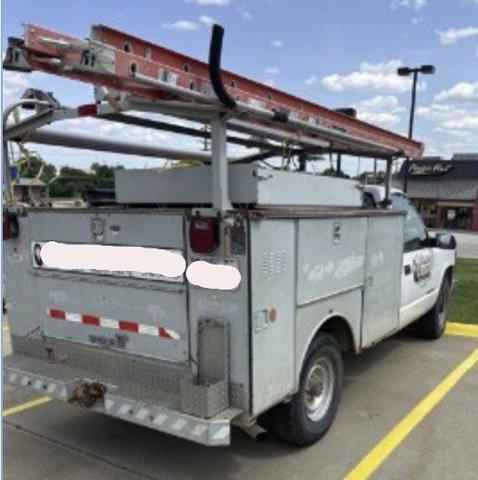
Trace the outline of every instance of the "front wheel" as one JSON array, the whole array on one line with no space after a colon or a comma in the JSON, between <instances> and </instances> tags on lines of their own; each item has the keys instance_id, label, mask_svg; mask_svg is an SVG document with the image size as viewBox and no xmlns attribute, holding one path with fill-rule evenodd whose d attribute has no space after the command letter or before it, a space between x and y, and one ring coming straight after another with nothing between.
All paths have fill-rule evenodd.
<instances>
[{"instance_id":1,"label":"front wheel","mask_svg":"<svg viewBox=\"0 0 478 480\"><path fill-rule=\"evenodd\" d=\"M332 424L339 406L343 377L343 364L339 346L335 338L326 333L319 333L311 345L305 359L301 374L299 390L289 402L280 404L269 411L260 419L260 423L276 437L286 442L299 446L305 446L315 443L325 434Z\"/></svg>"},{"instance_id":2,"label":"front wheel","mask_svg":"<svg viewBox=\"0 0 478 480\"><path fill-rule=\"evenodd\" d=\"M445 330L448 310L449 296L451 288L450 280L446 277L445 277L442 282L437 300L433 308L420 319L418 323L419 331L422 337L433 339L438 339L443 335Z\"/></svg>"}]
</instances>

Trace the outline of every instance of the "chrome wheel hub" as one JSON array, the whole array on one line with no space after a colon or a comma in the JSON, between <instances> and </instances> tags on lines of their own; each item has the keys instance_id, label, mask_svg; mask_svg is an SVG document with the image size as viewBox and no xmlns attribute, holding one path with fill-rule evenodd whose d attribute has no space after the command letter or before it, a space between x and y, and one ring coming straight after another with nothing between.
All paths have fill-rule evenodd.
<instances>
[{"instance_id":1,"label":"chrome wheel hub","mask_svg":"<svg viewBox=\"0 0 478 480\"><path fill-rule=\"evenodd\" d=\"M320 421L326 414L330 407L332 401L334 389L334 371L331 361L325 357L320 357L313 365L309 371L306 379L305 388L305 404L307 417L314 422Z\"/></svg>"}]
</instances>

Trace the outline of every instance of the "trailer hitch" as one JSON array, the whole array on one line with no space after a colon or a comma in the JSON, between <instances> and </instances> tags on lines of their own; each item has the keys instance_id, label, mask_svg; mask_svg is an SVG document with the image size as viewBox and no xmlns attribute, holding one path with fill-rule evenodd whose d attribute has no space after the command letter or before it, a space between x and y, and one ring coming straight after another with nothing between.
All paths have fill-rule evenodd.
<instances>
[{"instance_id":1,"label":"trailer hitch","mask_svg":"<svg viewBox=\"0 0 478 480\"><path fill-rule=\"evenodd\" d=\"M77 386L73 392L72 396L69 400L69 402L74 403L81 407L86 408L90 408L95 405L96 402L102 400L107 390L107 386L99 382L95 381L96 382L84 382Z\"/></svg>"}]
</instances>

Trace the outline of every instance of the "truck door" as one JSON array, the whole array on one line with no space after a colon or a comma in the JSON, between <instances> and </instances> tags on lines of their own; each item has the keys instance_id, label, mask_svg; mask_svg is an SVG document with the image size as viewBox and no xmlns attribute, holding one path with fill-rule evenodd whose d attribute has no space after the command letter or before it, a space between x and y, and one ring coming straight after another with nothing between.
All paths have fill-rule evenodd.
<instances>
[{"instance_id":1,"label":"truck door","mask_svg":"<svg viewBox=\"0 0 478 480\"><path fill-rule=\"evenodd\" d=\"M404 195L395 193L391 197L393 209L407 212L404 227L403 264L402 275L400 317L400 328L418 318L433 306L432 293L434 289L432 284L431 277L433 257L432 249L428 245L428 235L423 220L410 202Z\"/></svg>"}]
</instances>

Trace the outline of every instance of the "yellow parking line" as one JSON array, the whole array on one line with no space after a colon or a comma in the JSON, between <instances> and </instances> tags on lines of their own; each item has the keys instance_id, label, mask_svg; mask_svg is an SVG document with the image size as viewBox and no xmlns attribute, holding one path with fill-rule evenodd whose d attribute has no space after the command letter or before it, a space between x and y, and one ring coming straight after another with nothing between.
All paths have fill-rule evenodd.
<instances>
[{"instance_id":1,"label":"yellow parking line","mask_svg":"<svg viewBox=\"0 0 478 480\"><path fill-rule=\"evenodd\" d=\"M448 322L446 328L446 333L450 335L464 336L469 337L478 338L478 325L465 324L461 323Z\"/></svg>"},{"instance_id":2,"label":"yellow parking line","mask_svg":"<svg viewBox=\"0 0 478 480\"><path fill-rule=\"evenodd\" d=\"M344 480L361 480L368 479L373 472L374 472L414 429L433 409L468 371L472 369L478 362L478 348L457 367L407 415L362 459L356 467L347 474Z\"/></svg>"},{"instance_id":3,"label":"yellow parking line","mask_svg":"<svg viewBox=\"0 0 478 480\"><path fill-rule=\"evenodd\" d=\"M21 404L4 410L3 415L4 418L21 412L27 410L44 404L52 400L51 397L43 396L27 402Z\"/></svg>"}]
</instances>

